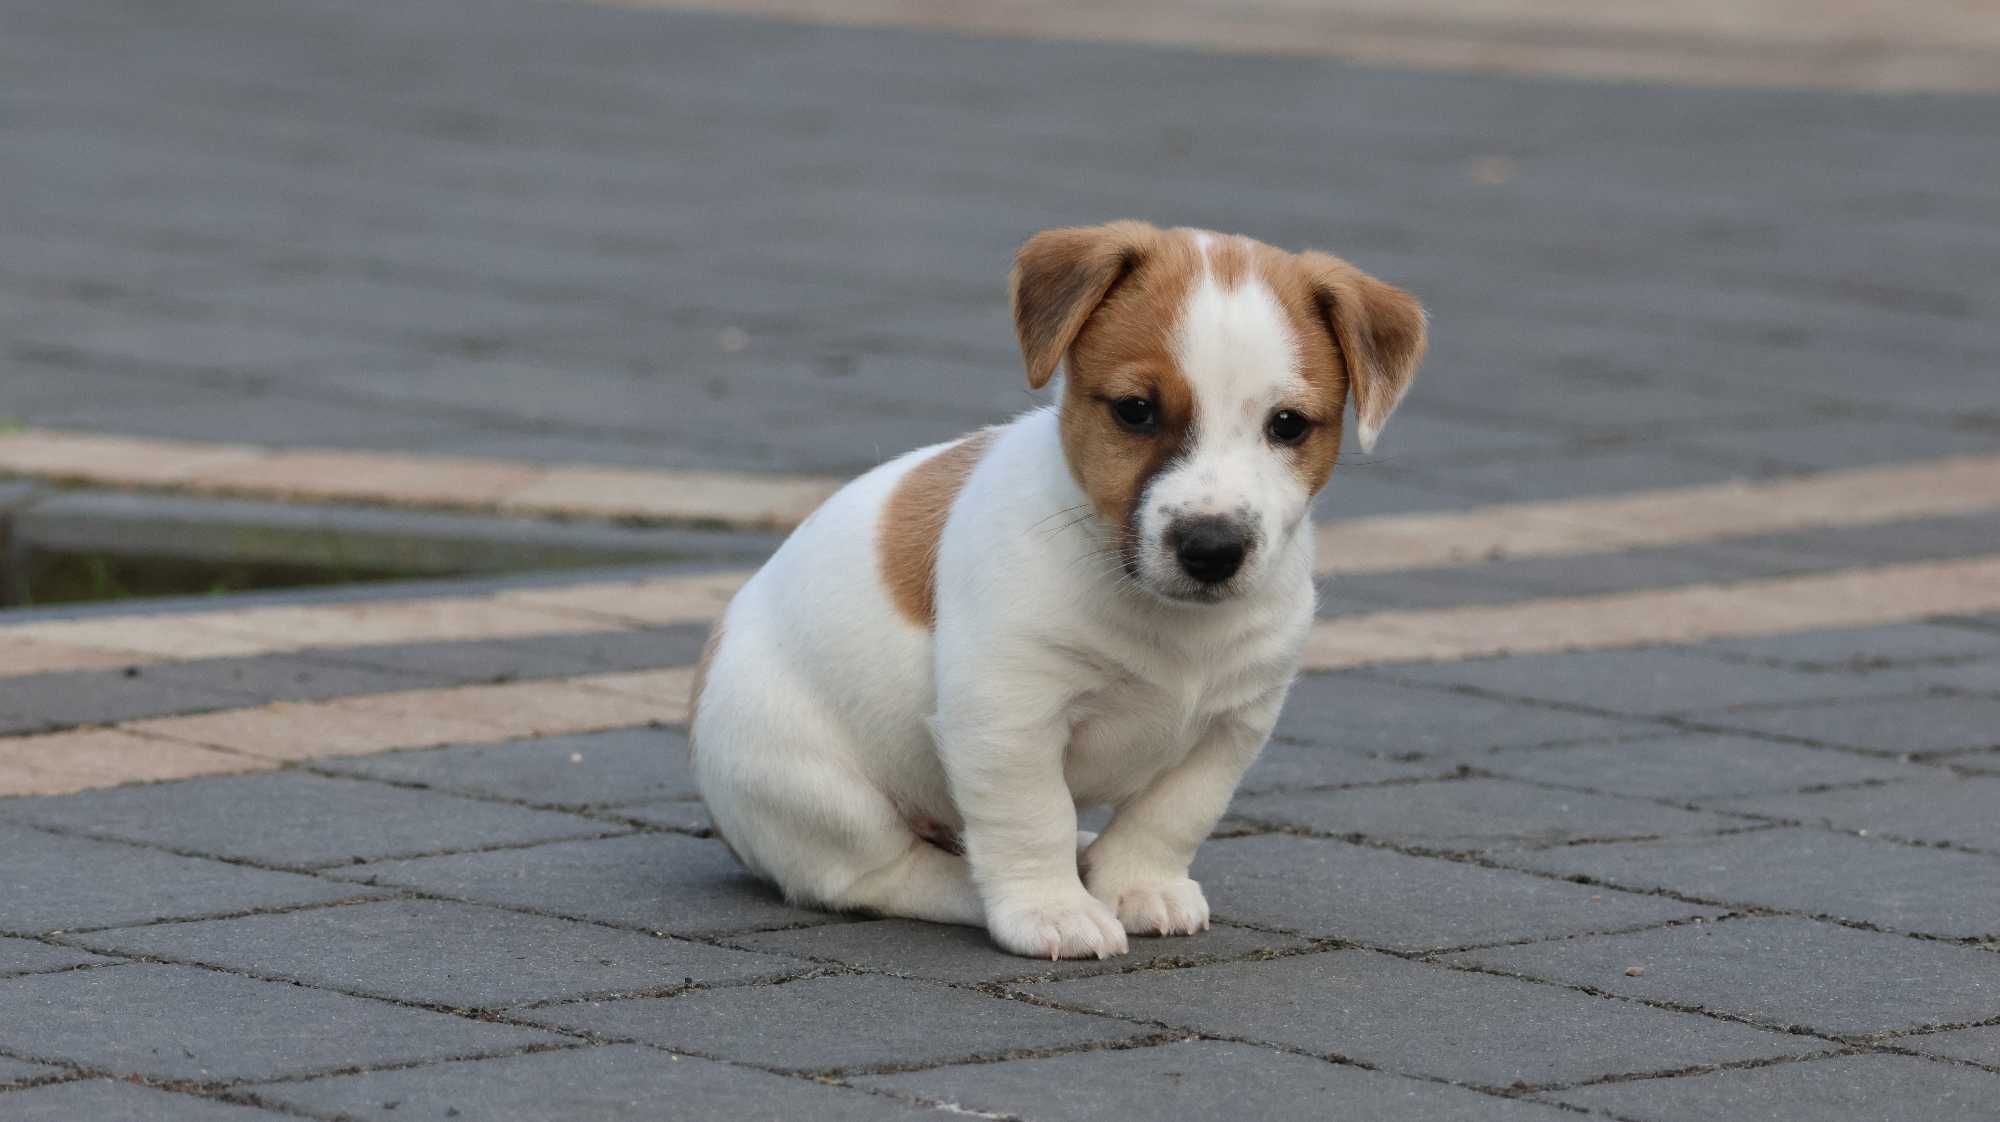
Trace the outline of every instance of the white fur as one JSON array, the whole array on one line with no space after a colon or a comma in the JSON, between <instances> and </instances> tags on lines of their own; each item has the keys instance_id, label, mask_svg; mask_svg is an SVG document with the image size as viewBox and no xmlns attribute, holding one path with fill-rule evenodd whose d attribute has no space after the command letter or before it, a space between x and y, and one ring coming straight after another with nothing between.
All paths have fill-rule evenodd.
<instances>
[{"instance_id":1,"label":"white fur","mask_svg":"<svg viewBox=\"0 0 2000 1122\"><path fill-rule=\"evenodd\" d=\"M1274 724L1312 620L1312 534L1300 533L1310 496L1262 431L1267 415L1296 384L1295 345L1270 293L1253 283L1225 293L1211 281L1195 287L1176 338L1200 417L1187 456L1158 475L1144 498L1140 572L1128 575L1066 465L1054 407L1028 413L999 429L957 498L938 546L934 632L901 616L883 582L876 554L880 515L897 481L938 447L911 452L853 481L800 527L732 601L693 723L697 781L720 832L747 866L802 903L985 926L1004 949L1033 956L1070 957L1124 953L1128 933L1185 934L1207 927L1209 906L1187 868ZM1159 544L1167 510L1253 513L1260 541L1226 595L1201 604L1174 599L1182 579ZM1077 808L1111 805L1112 823L1078 860ZM914 823L958 831L967 853L958 857L918 836Z\"/></svg>"},{"instance_id":2,"label":"white fur","mask_svg":"<svg viewBox=\"0 0 2000 1122\"><path fill-rule=\"evenodd\" d=\"M1255 277L1226 290L1207 274L1194 287L1174 335L1176 358L1195 395L1196 409L1190 449L1183 460L1159 474L1147 490L1138 520L1141 576L1168 595L1192 595L1206 590L1180 572L1166 533L1172 519L1214 515L1235 518L1249 526L1256 542L1238 575L1224 586L1225 592L1258 583L1269 567L1284 555L1268 546L1297 531L1313 498L1292 466L1291 454L1268 440L1264 430L1273 411L1311 398L1298 369L1297 345L1277 297Z\"/></svg>"}]
</instances>

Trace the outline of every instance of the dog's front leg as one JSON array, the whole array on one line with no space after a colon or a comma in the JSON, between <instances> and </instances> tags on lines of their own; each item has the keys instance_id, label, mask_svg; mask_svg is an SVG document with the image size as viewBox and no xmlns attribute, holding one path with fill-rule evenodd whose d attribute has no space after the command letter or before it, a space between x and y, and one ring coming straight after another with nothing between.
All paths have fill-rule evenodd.
<instances>
[{"instance_id":1,"label":"dog's front leg","mask_svg":"<svg viewBox=\"0 0 2000 1122\"><path fill-rule=\"evenodd\" d=\"M1101 958L1128 951L1125 931L1110 908L1086 891L1078 871L1076 807L1064 775L1064 757L1070 734L1068 719L1044 705L1008 704L994 695L990 680L956 698L941 690L940 712L934 727L954 799L964 823L963 841L993 939L1009 952L1040 958Z\"/></svg>"},{"instance_id":2,"label":"dog's front leg","mask_svg":"<svg viewBox=\"0 0 2000 1122\"><path fill-rule=\"evenodd\" d=\"M1124 929L1133 934L1168 935L1192 934L1209 927L1209 907L1199 884L1187 875L1196 851L1225 811L1240 778L1262 748L1276 719L1277 705L1267 711L1238 715L1216 722L1185 760L1116 808L1112 822L1085 854L1086 879L1091 893L1114 909Z\"/></svg>"}]
</instances>

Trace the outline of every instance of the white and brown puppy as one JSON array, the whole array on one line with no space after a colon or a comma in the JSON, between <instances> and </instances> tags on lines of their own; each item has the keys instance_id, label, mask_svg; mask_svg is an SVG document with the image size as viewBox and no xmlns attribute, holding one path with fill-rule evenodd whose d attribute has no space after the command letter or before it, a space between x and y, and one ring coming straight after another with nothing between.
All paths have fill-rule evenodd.
<instances>
[{"instance_id":1,"label":"white and brown puppy","mask_svg":"<svg viewBox=\"0 0 2000 1122\"><path fill-rule=\"evenodd\" d=\"M1245 238L1126 222L1039 233L1020 250L1012 281L1014 314L1031 387L1044 387L1068 359L1057 403L957 441L905 454L850 483L810 517L734 598L711 640L696 692L692 731L698 785L720 833L744 864L799 903L986 927L1007 951L1043 957L1103 956L1127 951L1127 933L1169 935L1203 930L1210 910L1189 864L1275 723L1314 615L1311 498L1327 482L1341 446L1344 404L1352 397L1365 450L1409 386L1425 345L1424 314L1413 297L1328 254L1284 252ZM1101 836L1079 835L1077 808L1109 804L1114 815Z\"/></svg>"}]
</instances>

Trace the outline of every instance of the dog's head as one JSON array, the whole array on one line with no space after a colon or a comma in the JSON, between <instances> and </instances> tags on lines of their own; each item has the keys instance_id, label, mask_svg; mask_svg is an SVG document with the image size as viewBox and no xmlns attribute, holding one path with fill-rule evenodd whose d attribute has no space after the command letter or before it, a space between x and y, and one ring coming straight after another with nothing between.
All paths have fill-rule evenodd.
<instances>
[{"instance_id":1,"label":"dog's head","mask_svg":"<svg viewBox=\"0 0 2000 1122\"><path fill-rule=\"evenodd\" d=\"M1112 527L1125 571L1144 587L1170 600L1221 601L1256 586L1280 545L1296 532L1339 455L1346 401L1354 399L1359 445L1367 451L1412 381L1425 347L1425 314L1413 296L1325 253L1289 253L1245 238L1119 221L1102 227L1044 230L1021 247L1011 281L1012 308L1031 387L1042 388L1068 359L1060 406L1062 440L1070 470L1100 517Z\"/></svg>"}]
</instances>

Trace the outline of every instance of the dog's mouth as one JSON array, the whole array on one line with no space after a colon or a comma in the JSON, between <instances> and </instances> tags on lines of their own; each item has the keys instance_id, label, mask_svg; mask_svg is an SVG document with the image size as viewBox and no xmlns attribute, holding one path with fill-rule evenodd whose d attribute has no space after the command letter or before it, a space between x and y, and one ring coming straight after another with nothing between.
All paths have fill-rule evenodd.
<instances>
[{"instance_id":1,"label":"dog's mouth","mask_svg":"<svg viewBox=\"0 0 2000 1122\"><path fill-rule=\"evenodd\" d=\"M1174 605L1201 606L1220 604L1238 598L1247 586L1242 576L1215 583L1203 583L1189 579L1176 571L1170 571L1166 576L1149 578L1134 569L1133 582L1144 589L1157 599Z\"/></svg>"}]
</instances>

